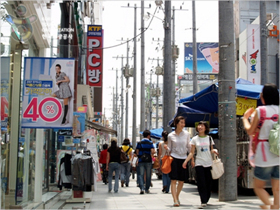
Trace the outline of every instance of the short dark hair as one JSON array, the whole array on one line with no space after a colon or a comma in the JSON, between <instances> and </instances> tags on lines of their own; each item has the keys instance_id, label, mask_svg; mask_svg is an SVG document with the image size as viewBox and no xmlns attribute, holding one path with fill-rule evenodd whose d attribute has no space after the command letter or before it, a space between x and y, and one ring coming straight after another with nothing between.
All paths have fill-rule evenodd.
<instances>
[{"instance_id":1,"label":"short dark hair","mask_svg":"<svg viewBox=\"0 0 280 210\"><path fill-rule=\"evenodd\" d=\"M145 130L143 133L143 137L145 138L149 136L150 134L151 136L151 132L149 130Z\"/></svg>"},{"instance_id":2,"label":"short dark hair","mask_svg":"<svg viewBox=\"0 0 280 210\"><path fill-rule=\"evenodd\" d=\"M168 138L168 132L164 130L162 133L162 136L165 143L168 139L167 136Z\"/></svg>"},{"instance_id":3,"label":"short dark hair","mask_svg":"<svg viewBox=\"0 0 280 210\"><path fill-rule=\"evenodd\" d=\"M186 119L182 116L178 116L174 119L174 123L175 129L177 128L177 124L182 120L186 121L184 120Z\"/></svg>"},{"instance_id":4,"label":"short dark hair","mask_svg":"<svg viewBox=\"0 0 280 210\"><path fill-rule=\"evenodd\" d=\"M196 127L196 131L198 132L198 128L197 130L198 125L199 125L203 124L205 127L205 134L207 135L209 132L209 126L207 122L205 121L200 121Z\"/></svg>"},{"instance_id":5,"label":"short dark hair","mask_svg":"<svg viewBox=\"0 0 280 210\"><path fill-rule=\"evenodd\" d=\"M106 144L103 144L103 150L106 150L108 148L108 144L104 143Z\"/></svg>"},{"instance_id":6,"label":"short dark hair","mask_svg":"<svg viewBox=\"0 0 280 210\"><path fill-rule=\"evenodd\" d=\"M269 84L265 84L262 90L262 96L265 102L265 105L279 105L279 93L277 89L277 86L276 85L272 83L267 83Z\"/></svg>"},{"instance_id":7,"label":"short dark hair","mask_svg":"<svg viewBox=\"0 0 280 210\"><path fill-rule=\"evenodd\" d=\"M125 138L122 145L130 145L130 140L127 138Z\"/></svg>"},{"instance_id":8,"label":"short dark hair","mask_svg":"<svg viewBox=\"0 0 280 210\"><path fill-rule=\"evenodd\" d=\"M61 65L60 64L56 64L56 67L59 67L61 70Z\"/></svg>"}]
</instances>

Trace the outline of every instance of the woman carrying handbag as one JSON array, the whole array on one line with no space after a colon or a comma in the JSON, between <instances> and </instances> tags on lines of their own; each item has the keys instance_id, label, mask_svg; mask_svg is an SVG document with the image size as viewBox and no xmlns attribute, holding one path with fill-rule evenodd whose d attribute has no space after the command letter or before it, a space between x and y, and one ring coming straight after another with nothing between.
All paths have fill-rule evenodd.
<instances>
[{"instance_id":1,"label":"woman carrying handbag","mask_svg":"<svg viewBox=\"0 0 280 210\"><path fill-rule=\"evenodd\" d=\"M164 156L169 154L163 146L168 144L168 140L167 135L168 137L168 132L163 130L162 135L163 142L160 142L159 145L159 152L160 164L162 167L162 159ZM170 181L169 173L163 173L162 171L162 180L163 186L162 191L163 193L167 193L169 192L171 180Z\"/></svg>"},{"instance_id":2,"label":"woman carrying handbag","mask_svg":"<svg viewBox=\"0 0 280 210\"><path fill-rule=\"evenodd\" d=\"M171 132L168 136L168 145L164 145L164 147L170 154L173 159L171 166L171 171L169 174L169 176L171 180L171 191L174 202L173 206L175 207L179 207L180 205L179 195L183 187L183 185L187 178L187 170L182 167L182 165L187 157L187 152L189 151L190 143L190 135L188 131L184 130L183 130L185 126L185 118L181 116L179 116L174 119L175 131ZM178 181L178 186L177 184Z\"/></svg>"},{"instance_id":3,"label":"woman carrying handbag","mask_svg":"<svg viewBox=\"0 0 280 210\"><path fill-rule=\"evenodd\" d=\"M218 155L218 154L217 150L213 150L213 146L214 144L213 140L210 136L206 135L209 133L209 125L204 121L200 121L197 126L196 130L198 133L198 135L193 137L191 143L191 151L186 159L183 164L183 168L186 168L186 166L189 160L192 159L196 149L197 153L196 157L195 166L196 171L197 183L199 193L201 202L201 206L198 207L202 209L206 207L211 195L211 189L212 177L211 173L212 159L211 153L214 153Z\"/></svg>"}]
</instances>

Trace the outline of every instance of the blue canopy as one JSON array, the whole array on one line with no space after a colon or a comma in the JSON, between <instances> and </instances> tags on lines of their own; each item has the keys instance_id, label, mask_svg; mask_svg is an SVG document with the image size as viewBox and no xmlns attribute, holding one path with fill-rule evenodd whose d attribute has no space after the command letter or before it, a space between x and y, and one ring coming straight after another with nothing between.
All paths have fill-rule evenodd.
<instances>
[{"instance_id":1,"label":"blue canopy","mask_svg":"<svg viewBox=\"0 0 280 210\"><path fill-rule=\"evenodd\" d=\"M212 84L212 85L193 95L189 97L185 98L179 100L179 103L182 103L190 108L196 109L202 111L210 113L213 113L218 112L218 87L216 84ZM236 84L236 93L238 97L246 97L251 99L255 99L259 100L257 104L261 104L260 100L260 94L262 90L263 86L262 85L258 85L252 84L253 85Z\"/></svg>"},{"instance_id":2,"label":"blue canopy","mask_svg":"<svg viewBox=\"0 0 280 210\"><path fill-rule=\"evenodd\" d=\"M173 123L173 119L174 119L178 116L183 116L185 119L185 126L188 127L195 127L195 123L201 121L209 121L210 126L211 128L215 128L218 127L218 117L217 113L211 113L195 109L182 105L180 105L177 110L177 112L174 117L169 123L170 126L174 126Z\"/></svg>"},{"instance_id":3,"label":"blue canopy","mask_svg":"<svg viewBox=\"0 0 280 210\"><path fill-rule=\"evenodd\" d=\"M161 135L163 131L163 128L159 128L157 129L152 129L150 130L151 134L152 139L153 138L159 139L163 136ZM143 132L140 132L140 134L143 134Z\"/></svg>"}]
</instances>

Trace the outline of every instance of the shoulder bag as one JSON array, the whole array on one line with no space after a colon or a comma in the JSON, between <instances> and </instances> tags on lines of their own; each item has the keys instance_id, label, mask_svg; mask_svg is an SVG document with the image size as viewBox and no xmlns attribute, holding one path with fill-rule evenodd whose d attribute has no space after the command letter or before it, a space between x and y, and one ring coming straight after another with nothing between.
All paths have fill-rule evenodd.
<instances>
[{"instance_id":1,"label":"shoulder bag","mask_svg":"<svg viewBox=\"0 0 280 210\"><path fill-rule=\"evenodd\" d=\"M214 152L214 160L213 160L211 172L213 180L214 179L218 179L224 174L224 170L223 163L222 163L220 158L218 158L218 157Z\"/></svg>"}]
</instances>

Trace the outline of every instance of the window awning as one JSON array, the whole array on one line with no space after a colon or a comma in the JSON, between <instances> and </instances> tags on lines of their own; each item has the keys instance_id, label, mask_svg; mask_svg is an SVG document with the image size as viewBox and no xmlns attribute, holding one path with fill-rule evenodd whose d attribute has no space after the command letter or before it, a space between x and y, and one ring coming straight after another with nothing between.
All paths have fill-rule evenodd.
<instances>
[{"instance_id":1,"label":"window awning","mask_svg":"<svg viewBox=\"0 0 280 210\"><path fill-rule=\"evenodd\" d=\"M103 126L97 123L92 122L88 120L86 120L86 126L96 130L111 134L113 134L117 136L117 131Z\"/></svg>"}]
</instances>

